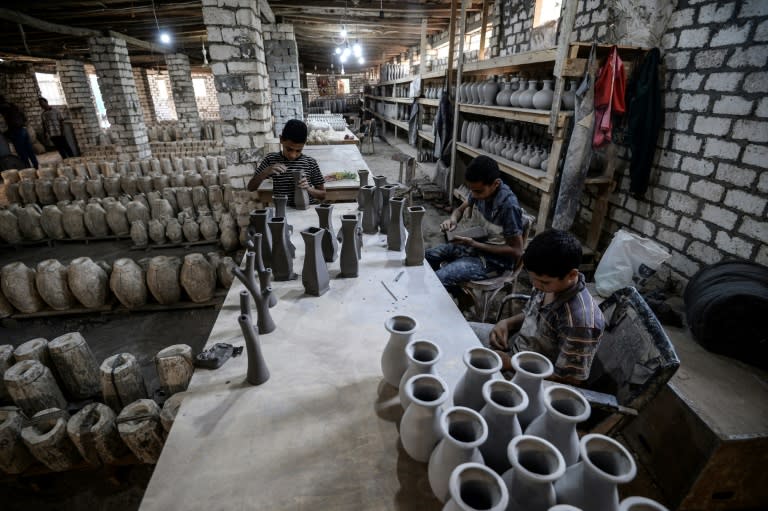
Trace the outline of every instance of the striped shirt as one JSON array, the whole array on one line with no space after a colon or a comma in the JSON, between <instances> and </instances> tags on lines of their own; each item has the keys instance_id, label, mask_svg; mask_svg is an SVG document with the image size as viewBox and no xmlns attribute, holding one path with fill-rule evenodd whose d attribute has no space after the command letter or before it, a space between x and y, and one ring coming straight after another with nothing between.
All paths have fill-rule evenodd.
<instances>
[{"instance_id":1,"label":"striped shirt","mask_svg":"<svg viewBox=\"0 0 768 511\"><path fill-rule=\"evenodd\" d=\"M268 154L259 164L254 175L258 175L271 165L278 163L285 165L288 170L281 174L275 174L269 177L273 180L273 195L286 195L288 198L288 206L295 207L294 194L294 183L293 170L301 170L306 177L311 186L316 188L326 183L315 159L309 156L302 154L295 160L291 161L285 158L281 152L273 152ZM319 204L318 200L310 195L310 204Z\"/></svg>"},{"instance_id":2,"label":"striped shirt","mask_svg":"<svg viewBox=\"0 0 768 511\"><path fill-rule=\"evenodd\" d=\"M558 294L551 303L544 305L545 293L535 289L525 308L523 326L515 338L515 347L517 351L533 351L543 354L553 363L555 374L561 377L568 377L578 380L586 380L589 376L592 363L605 327L603 314L586 287L583 274L579 274L579 280L573 287Z\"/></svg>"}]
</instances>

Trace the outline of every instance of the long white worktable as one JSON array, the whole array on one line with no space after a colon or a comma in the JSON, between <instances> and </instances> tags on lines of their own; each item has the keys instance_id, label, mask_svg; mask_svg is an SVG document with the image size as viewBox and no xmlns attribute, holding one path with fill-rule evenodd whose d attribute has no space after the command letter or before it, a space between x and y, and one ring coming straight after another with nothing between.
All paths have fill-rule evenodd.
<instances>
[{"instance_id":1,"label":"long white worktable","mask_svg":"<svg viewBox=\"0 0 768 511\"><path fill-rule=\"evenodd\" d=\"M338 279L339 262L329 263L331 290L321 297L307 296L299 279L272 285L280 300L271 311L278 329L259 338L272 377L260 387L244 383L247 364L246 355L229 360L218 370L197 369L140 506L142 511L193 510L350 510L442 509L428 485L426 465L412 461L399 446L397 424L402 413L396 391L381 380L380 355L390 336L383 326L386 319L399 313L415 317L419 324L415 337L434 340L444 352L436 370L453 386L464 371L462 355L467 348L480 343L428 265L404 267L404 253L386 251L386 235L365 235L359 278ZM237 321L241 283L234 281L207 343L221 342L243 345ZM301 212L288 209L288 222L294 225L293 241L297 248L294 271L301 274L304 250L300 229L318 224L314 209ZM356 211L356 203L334 205L333 224L339 230L341 213Z\"/></svg>"}]
</instances>

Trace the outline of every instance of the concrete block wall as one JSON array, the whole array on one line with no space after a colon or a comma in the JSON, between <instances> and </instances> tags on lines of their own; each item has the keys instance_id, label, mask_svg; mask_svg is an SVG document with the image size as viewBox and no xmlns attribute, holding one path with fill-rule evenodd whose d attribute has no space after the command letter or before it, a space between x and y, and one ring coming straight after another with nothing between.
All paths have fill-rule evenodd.
<instances>
[{"instance_id":1,"label":"concrete block wall","mask_svg":"<svg viewBox=\"0 0 768 511\"><path fill-rule=\"evenodd\" d=\"M165 59L167 65L171 88L173 95L173 99L180 127L185 132L197 134L200 132L200 118L196 103L189 62L189 58L183 54L167 54Z\"/></svg>"},{"instance_id":2,"label":"concrete block wall","mask_svg":"<svg viewBox=\"0 0 768 511\"><path fill-rule=\"evenodd\" d=\"M27 118L27 126L33 129L37 135L42 133L41 109L38 100L41 94L35 75L35 71L33 66L29 64L14 66L3 73L5 77L5 83L4 88L0 89L0 93L4 94L8 101L19 107L25 114ZM0 116L0 122L2 122L2 128L6 130L4 121Z\"/></svg>"},{"instance_id":3,"label":"concrete block wall","mask_svg":"<svg viewBox=\"0 0 768 511\"><path fill-rule=\"evenodd\" d=\"M300 90L300 78L298 56L298 52L293 25L280 23L271 25L263 25L264 49L272 96L272 113L274 117L274 133L277 137L281 132L286 122L291 119L303 119L304 115Z\"/></svg>"},{"instance_id":4,"label":"concrete block wall","mask_svg":"<svg viewBox=\"0 0 768 511\"><path fill-rule=\"evenodd\" d=\"M120 158L126 160L139 160L151 157L149 142L126 44L124 40L110 37L94 37L89 39L91 59L99 79L99 84L110 124L110 130L117 134L119 140Z\"/></svg>"},{"instance_id":5,"label":"concrete block wall","mask_svg":"<svg viewBox=\"0 0 768 511\"><path fill-rule=\"evenodd\" d=\"M168 72L165 70L147 69L146 72L149 98L153 106L156 121L173 121L178 120L178 118L171 88L171 83Z\"/></svg>"},{"instance_id":6,"label":"concrete block wall","mask_svg":"<svg viewBox=\"0 0 768 511\"><path fill-rule=\"evenodd\" d=\"M342 96L337 90L337 79L342 78L348 78L350 81L350 96L359 97L361 91L367 85L375 85L379 80L369 80L365 73L345 74L346 75L334 74L335 75L311 74L308 73L306 83L309 90L308 97L309 102L319 99ZM327 80L329 87L326 94L322 94L318 85L318 79L323 80Z\"/></svg>"},{"instance_id":7,"label":"concrete block wall","mask_svg":"<svg viewBox=\"0 0 768 511\"><path fill-rule=\"evenodd\" d=\"M147 69L134 65L133 70L134 79L145 124L151 124L156 122L156 117L154 103L151 96L150 90L150 86L147 73Z\"/></svg>"},{"instance_id":8,"label":"concrete block wall","mask_svg":"<svg viewBox=\"0 0 768 511\"><path fill-rule=\"evenodd\" d=\"M211 72L193 71L191 74L193 80L200 79L204 80L206 95L196 97L196 103L201 120L220 120L220 113L216 90L213 76Z\"/></svg>"},{"instance_id":9,"label":"concrete block wall","mask_svg":"<svg viewBox=\"0 0 768 511\"><path fill-rule=\"evenodd\" d=\"M77 60L67 59L57 61L56 68L59 79L63 89L76 137L80 146L95 145L101 132L97 113L91 88L85 71L84 62Z\"/></svg>"},{"instance_id":10,"label":"concrete block wall","mask_svg":"<svg viewBox=\"0 0 768 511\"><path fill-rule=\"evenodd\" d=\"M266 67L259 4L257 0L203 0L203 18L206 25L209 45L209 55L219 101L224 140L230 165L227 169L235 184L245 184L245 180L255 171L255 167L262 157L266 140L272 137L271 98L268 73Z\"/></svg>"}]
</instances>

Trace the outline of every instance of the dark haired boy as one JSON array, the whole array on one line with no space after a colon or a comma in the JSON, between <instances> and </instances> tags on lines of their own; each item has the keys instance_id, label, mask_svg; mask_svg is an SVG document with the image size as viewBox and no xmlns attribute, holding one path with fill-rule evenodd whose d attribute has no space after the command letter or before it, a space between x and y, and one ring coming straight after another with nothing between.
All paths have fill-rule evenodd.
<instances>
[{"instance_id":1,"label":"dark haired boy","mask_svg":"<svg viewBox=\"0 0 768 511\"><path fill-rule=\"evenodd\" d=\"M280 137L281 151L268 154L259 164L254 175L247 184L248 191L255 191L264 180L271 177L273 181L273 195L286 195L288 199L288 206L295 207L293 170L301 170L304 176L298 183L299 187L307 190L311 204L317 204L325 200L326 192L324 186L325 182L316 160L309 156L302 154L308 135L308 129L305 123L293 118L286 123Z\"/></svg>"},{"instance_id":2,"label":"dark haired boy","mask_svg":"<svg viewBox=\"0 0 768 511\"><path fill-rule=\"evenodd\" d=\"M477 156L468 166L465 173L465 181L470 191L470 195L451 215L440 227L443 231L453 231L468 208L474 207L484 221L484 227L489 234L487 238L479 239L457 236L449 244L441 244L426 251L425 258L448 291L455 296L460 296L460 285L471 280L481 280L496 276L513 267L522 253L523 213L516 197L509 187L500 179L499 167L495 160L485 156Z\"/></svg>"},{"instance_id":3,"label":"dark haired boy","mask_svg":"<svg viewBox=\"0 0 768 511\"><path fill-rule=\"evenodd\" d=\"M604 329L604 318L599 307L585 286L584 277L578 270L582 256L581 244L575 237L565 231L550 229L538 235L531 240L523 256L523 262L531 280L534 290L522 313L500 321L488 332L489 325L471 324L483 344L492 348L502 357L504 370L511 370L510 356L519 351L534 351L545 355L554 365L554 380L578 385L588 378L593 360Z\"/></svg>"}]
</instances>

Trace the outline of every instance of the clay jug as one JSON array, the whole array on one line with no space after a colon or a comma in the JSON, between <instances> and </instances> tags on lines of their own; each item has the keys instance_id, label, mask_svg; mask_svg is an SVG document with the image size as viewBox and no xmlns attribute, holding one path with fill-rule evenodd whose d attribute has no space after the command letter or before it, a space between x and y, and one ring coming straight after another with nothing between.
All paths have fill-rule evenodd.
<instances>
[{"instance_id":1,"label":"clay jug","mask_svg":"<svg viewBox=\"0 0 768 511\"><path fill-rule=\"evenodd\" d=\"M393 387L398 388L403 374L407 368L408 363L405 353L405 347L410 341L418 325L417 321L413 317L402 315L398 315L388 318L385 322L385 328L390 334L389 339L382 353L381 360L381 366L384 380Z\"/></svg>"},{"instance_id":2,"label":"clay jug","mask_svg":"<svg viewBox=\"0 0 768 511\"><path fill-rule=\"evenodd\" d=\"M424 206L413 206L408 208L410 223L407 240L406 239L405 250L406 254L405 259L405 266L422 266L425 252L424 245L424 240L422 228L423 218L426 212Z\"/></svg>"},{"instance_id":3,"label":"clay jug","mask_svg":"<svg viewBox=\"0 0 768 511\"><path fill-rule=\"evenodd\" d=\"M561 452L567 466L572 465L578 461L579 451L579 440L576 428L578 424L588 419L590 415L590 405L580 392L570 387L559 385L552 385L543 390L542 396L545 408L545 412L535 418L525 430L525 434L541 437L551 442Z\"/></svg>"},{"instance_id":4,"label":"clay jug","mask_svg":"<svg viewBox=\"0 0 768 511\"><path fill-rule=\"evenodd\" d=\"M498 94L499 88L496 74L488 80L483 84L482 93L482 104L486 106L493 106L495 101L496 95Z\"/></svg>"},{"instance_id":5,"label":"clay jug","mask_svg":"<svg viewBox=\"0 0 768 511\"><path fill-rule=\"evenodd\" d=\"M500 378L499 380L489 380L483 385L482 394L486 404L480 411L488 426L489 433L486 441L480 448L486 465L493 469L497 474L502 474L511 467L507 454L507 447L512 439L522 434L517 415L528 407L528 397L520 387L509 381Z\"/></svg>"},{"instance_id":6,"label":"clay jug","mask_svg":"<svg viewBox=\"0 0 768 511\"><path fill-rule=\"evenodd\" d=\"M576 80L568 80L569 86L567 90L563 92L562 99L562 104L563 110L574 110L575 106L575 94L578 84Z\"/></svg>"},{"instance_id":7,"label":"clay jug","mask_svg":"<svg viewBox=\"0 0 768 511\"><path fill-rule=\"evenodd\" d=\"M480 124L476 122L473 129L469 143L473 148L479 148L482 138L482 128Z\"/></svg>"},{"instance_id":8,"label":"clay jug","mask_svg":"<svg viewBox=\"0 0 768 511\"><path fill-rule=\"evenodd\" d=\"M533 107L540 110L549 110L552 105L554 92L552 89L552 80L543 80L543 86L541 90L535 93L532 99Z\"/></svg>"},{"instance_id":9,"label":"clay jug","mask_svg":"<svg viewBox=\"0 0 768 511\"><path fill-rule=\"evenodd\" d=\"M508 491L502 479L495 473L487 467L479 463L470 462L459 465L453 471L449 480L449 491L450 499L442 511L506 511L509 499Z\"/></svg>"},{"instance_id":10,"label":"clay jug","mask_svg":"<svg viewBox=\"0 0 768 511\"><path fill-rule=\"evenodd\" d=\"M627 483L634 479L637 469L634 459L624 446L612 438L599 434L588 434L580 439L580 461L570 466L555 484L555 490L558 502L575 506L586 510L619 511L619 498L617 485Z\"/></svg>"},{"instance_id":11,"label":"clay jug","mask_svg":"<svg viewBox=\"0 0 768 511\"><path fill-rule=\"evenodd\" d=\"M402 408L406 409L410 403L405 387L405 383L413 376L420 374L436 374L435 367L440 358L440 348L434 343L428 340L423 339L410 341L405 349L405 353L407 361L407 368L400 380L399 389L399 397Z\"/></svg>"},{"instance_id":12,"label":"clay jug","mask_svg":"<svg viewBox=\"0 0 768 511\"><path fill-rule=\"evenodd\" d=\"M502 81L502 88L496 96L495 101L496 105L501 106L509 106L509 98L512 93L511 82L506 81Z\"/></svg>"},{"instance_id":13,"label":"clay jug","mask_svg":"<svg viewBox=\"0 0 768 511\"><path fill-rule=\"evenodd\" d=\"M357 231L359 228L359 218L357 214L344 214L341 220L342 225L340 233L341 242L340 255L340 276L347 278L354 278L358 276L359 260L361 256L361 250L359 237Z\"/></svg>"},{"instance_id":14,"label":"clay jug","mask_svg":"<svg viewBox=\"0 0 768 511\"><path fill-rule=\"evenodd\" d=\"M529 109L533 107L533 97L536 93L537 80L528 80L528 88L519 95L518 98L519 105L521 108L525 108Z\"/></svg>"},{"instance_id":15,"label":"clay jug","mask_svg":"<svg viewBox=\"0 0 768 511\"><path fill-rule=\"evenodd\" d=\"M333 205L329 203L324 203L315 207L317 213L319 218L319 227L325 230L322 239L322 251L325 262L334 262L338 256L338 242L335 231L333 227L333 220L332 215L333 209Z\"/></svg>"},{"instance_id":16,"label":"clay jug","mask_svg":"<svg viewBox=\"0 0 768 511\"><path fill-rule=\"evenodd\" d=\"M329 276L327 266L323 254L322 246L323 238L327 233L326 229L315 227L310 227L301 231L301 235L305 243L305 253L302 271L302 282L306 293L315 296L320 296L329 290Z\"/></svg>"},{"instance_id":17,"label":"clay jug","mask_svg":"<svg viewBox=\"0 0 768 511\"><path fill-rule=\"evenodd\" d=\"M547 511L558 502L553 484L565 473L566 467L562 455L549 441L529 435L521 435L511 440L507 449L507 453L511 467L501 476L509 492L510 501L507 509L517 511Z\"/></svg>"},{"instance_id":18,"label":"clay jug","mask_svg":"<svg viewBox=\"0 0 768 511\"><path fill-rule=\"evenodd\" d=\"M554 370L552 363L544 356L535 352L522 351L512 357L511 364L515 372L512 382L520 386L528 394L529 403L527 408L518 415L521 427L524 431L533 420L544 412L545 408L541 394L542 390L542 380L552 375Z\"/></svg>"},{"instance_id":19,"label":"clay jug","mask_svg":"<svg viewBox=\"0 0 768 511\"><path fill-rule=\"evenodd\" d=\"M410 404L405 410L400 423L400 438L404 449L409 456L416 461L424 463L428 462L435 445L440 441L442 435L439 426L444 406L448 400L450 395L447 384L441 377L431 374L421 374L410 377L403 385Z\"/></svg>"},{"instance_id":20,"label":"clay jug","mask_svg":"<svg viewBox=\"0 0 768 511\"><path fill-rule=\"evenodd\" d=\"M483 463L483 458L478 448L486 441L488 432L485 420L474 410L459 406L455 406L446 410L440 419L439 424L442 438L430 455L428 466L428 480L433 493L438 500L445 502L449 497L448 487L451 473L459 465L470 462Z\"/></svg>"},{"instance_id":21,"label":"clay jug","mask_svg":"<svg viewBox=\"0 0 768 511\"><path fill-rule=\"evenodd\" d=\"M466 369L458 381L453 392L453 398L455 406L463 406L478 411L482 409L485 404L483 396L483 385L493 377L501 370L502 362L498 354L488 348L480 347L474 347L465 351L463 359Z\"/></svg>"}]
</instances>

